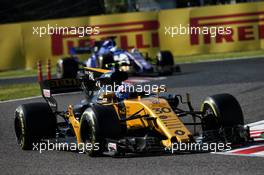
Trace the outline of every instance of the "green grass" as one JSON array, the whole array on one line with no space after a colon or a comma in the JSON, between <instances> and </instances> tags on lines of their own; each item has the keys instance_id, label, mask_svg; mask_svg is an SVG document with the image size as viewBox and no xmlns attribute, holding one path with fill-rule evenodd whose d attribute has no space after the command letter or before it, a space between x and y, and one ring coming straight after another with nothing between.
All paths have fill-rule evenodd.
<instances>
[{"instance_id":1,"label":"green grass","mask_svg":"<svg viewBox=\"0 0 264 175\"><path fill-rule=\"evenodd\" d=\"M0 72L0 79L8 78L19 77L23 77L36 76L37 74L37 70L33 70L35 69L31 70L16 70L4 71Z\"/></svg>"},{"instance_id":2,"label":"green grass","mask_svg":"<svg viewBox=\"0 0 264 175\"><path fill-rule=\"evenodd\" d=\"M35 69L28 70L20 69L22 70L18 70L2 71L0 73L0 79L13 78L29 77L37 76L37 70ZM57 72L56 71L54 66L51 71L53 73ZM44 73L46 73L44 69L43 74L43 76L47 75Z\"/></svg>"},{"instance_id":3,"label":"green grass","mask_svg":"<svg viewBox=\"0 0 264 175\"><path fill-rule=\"evenodd\" d=\"M41 95L40 90L39 84L37 83L27 83L25 84L18 84L6 85L0 86L0 101L3 101L12 99L16 99L28 97Z\"/></svg>"}]
</instances>

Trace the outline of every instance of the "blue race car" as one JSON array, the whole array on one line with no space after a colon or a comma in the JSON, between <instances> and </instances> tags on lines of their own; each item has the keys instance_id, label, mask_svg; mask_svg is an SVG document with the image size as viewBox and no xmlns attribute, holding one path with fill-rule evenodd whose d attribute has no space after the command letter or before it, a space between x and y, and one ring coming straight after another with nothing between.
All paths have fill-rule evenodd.
<instances>
[{"instance_id":1,"label":"blue race car","mask_svg":"<svg viewBox=\"0 0 264 175\"><path fill-rule=\"evenodd\" d=\"M101 41L96 41L93 47L80 47L71 49L71 57L69 57L58 60L57 67L57 78L75 78L80 67L81 66L96 68L111 69L114 67L110 66L117 63L120 65L119 70L124 71L134 75L171 75L175 71L180 73L180 67L174 65L174 61L172 53L169 51L162 51L158 52L156 60L154 60L155 64L150 63L149 60L152 60L148 56L144 57L142 53L135 48L131 50L131 52L117 47L113 36L105 39ZM79 62L77 57L73 55L91 52L91 56L87 60L83 62Z\"/></svg>"}]
</instances>

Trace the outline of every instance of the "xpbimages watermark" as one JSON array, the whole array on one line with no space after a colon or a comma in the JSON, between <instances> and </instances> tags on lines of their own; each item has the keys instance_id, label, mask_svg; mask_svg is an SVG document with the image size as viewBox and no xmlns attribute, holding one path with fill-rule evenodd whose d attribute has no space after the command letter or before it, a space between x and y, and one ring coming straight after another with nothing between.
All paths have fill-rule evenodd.
<instances>
[{"instance_id":1,"label":"xpbimages watermark","mask_svg":"<svg viewBox=\"0 0 264 175\"><path fill-rule=\"evenodd\" d=\"M166 151L170 151L172 154L176 152L207 152L230 151L231 149L231 143L188 143L176 142L178 143L173 143L168 147L165 148Z\"/></svg>"},{"instance_id":2,"label":"xpbimages watermark","mask_svg":"<svg viewBox=\"0 0 264 175\"><path fill-rule=\"evenodd\" d=\"M206 26L198 27L190 26L189 24L186 26L184 26L180 24L181 25L175 26L165 26L164 29L165 32L164 33L166 36L175 37L178 35L190 35L194 34L203 35L210 35L210 37L215 37L218 35L228 35L232 33L232 29L231 27L227 27L219 26L218 27L212 26L208 27Z\"/></svg>"},{"instance_id":3,"label":"xpbimages watermark","mask_svg":"<svg viewBox=\"0 0 264 175\"><path fill-rule=\"evenodd\" d=\"M99 27L83 26L78 27L74 26L67 27L63 26L59 26L56 24L53 26L49 24L45 25L47 26L33 26L32 29L32 34L41 37L45 35L54 35L52 34L61 35L76 35L80 37L83 37L89 35L98 35L100 32Z\"/></svg>"},{"instance_id":4,"label":"xpbimages watermark","mask_svg":"<svg viewBox=\"0 0 264 175\"><path fill-rule=\"evenodd\" d=\"M48 139L46 142L34 143L33 144L33 150L39 151L39 153L43 153L45 151L78 151L79 153L83 153L86 151L94 149L95 151L100 149L99 144L100 143L78 143L80 144L74 143L64 143L50 142Z\"/></svg>"},{"instance_id":5,"label":"xpbimages watermark","mask_svg":"<svg viewBox=\"0 0 264 175\"><path fill-rule=\"evenodd\" d=\"M147 95L149 95L154 92L156 93L159 92L161 93L166 92L166 87L165 85L147 84L135 84L133 85L128 83L118 84L114 83L113 85L101 85L99 82L97 85L101 90L107 93L116 92L132 93L135 92L140 93L144 92Z\"/></svg>"}]
</instances>

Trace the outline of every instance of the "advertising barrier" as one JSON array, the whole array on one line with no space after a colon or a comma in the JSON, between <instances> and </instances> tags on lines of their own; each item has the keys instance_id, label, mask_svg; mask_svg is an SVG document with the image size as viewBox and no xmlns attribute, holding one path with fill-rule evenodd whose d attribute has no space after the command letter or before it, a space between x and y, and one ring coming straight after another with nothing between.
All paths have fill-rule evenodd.
<instances>
[{"instance_id":1,"label":"advertising barrier","mask_svg":"<svg viewBox=\"0 0 264 175\"><path fill-rule=\"evenodd\" d=\"M148 52L151 57L154 57L159 50L171 50L174 56L184 55L239 51L264 49L264 2L257 3L248 3L191 8L164 10L157 12L140 12L120 14L85 17L29 22L16 24L0 25L0 49L1 51L0 70L27 68L27 69L36 68L37 61L40 60L44 63L50 58L53 66L59 58L65 57L70 55L70 48L74 47L90 45L96 40L115 35L118 46L124 49L128 49L137 48L144 53ZM87 54L77 55L83 60L87 58Z\"/></svg>"},{"instance_id":2,"label":"advertising barrier","mask_svg":"<svg viewBox=\"0 0 264 175\"><path fill-rule=\"evenodd\" d=\"M264 49L264 3L242 3L244 4L228 5L216 6L178 10L164 10L159 13L159 19L160 25L159 32L161 49L167 49L172 51L175 56L179 55L212 53L221 52L228 52Z\"/></svg>"},{"instance_id":3,"label":"advertising barrier","mask_svg":"<svg viewBox=\"0 0 264 175\"><path fill-rule=\"evenodd\" d=\"M21 32L21 25L19 24L11 24L7 25L1 25L0 28L0 51L1 55L0 60L0 70L16 69L20 69L25 67L25 59L23 51L23 42Z\"/></svg>"}]
</instances>

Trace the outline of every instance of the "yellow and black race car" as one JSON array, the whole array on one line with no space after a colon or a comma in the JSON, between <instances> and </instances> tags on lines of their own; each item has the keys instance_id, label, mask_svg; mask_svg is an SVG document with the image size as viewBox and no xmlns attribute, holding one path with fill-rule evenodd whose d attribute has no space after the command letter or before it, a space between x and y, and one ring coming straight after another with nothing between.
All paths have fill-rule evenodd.
<instances>
[{"instance_id":1,"label":"yellow and black race car","mask_svg":"<svg viewBox=\"0 0 264 175\"><path fill-rule=\"evenodd\" d=\"M23 150L32 149L34 143L41 142L49 139L53 139L57 140L61 137L73 136L78 144L84 144L88 143L92 145L86 152L91 156L104 154L113 155L125 155L128 153L142 153L165 152L172 149L173 144L181 143L229 143L232 145L245 143L249 140L249 128L245 128L243 116L241 108L237 100L231 94L219 94L208 97L203 103L200 111L195 111L191 104L189 94L184 101L182 95L161 93L161 88L157 88L156 91L151 93L130 91L123 99L117 92L115 88L110 91L104 91L106 86L120 85L119 90L127 76L126 72L104 70L95 68L85 68L80 75L78 79L53 79L40 82L41 90L46 103L36 103L24 104L18 107L15 112L15 131L19 145ZM58 111L57 103L52 94L71 92L76 91L84 91L86 99L79 104L73 105L69 105L66 111ZM192 133L189 126L196 128L198 124L202 129L199 142L198 142L195 135L196 131ZM183 118L189 116L192 118L192 122L183 122ZM180 104L185 104L188 108L188 110L179 109ZM64 118L64 122L59 121L59 117Z\"/></svg>"}]
</instances>

